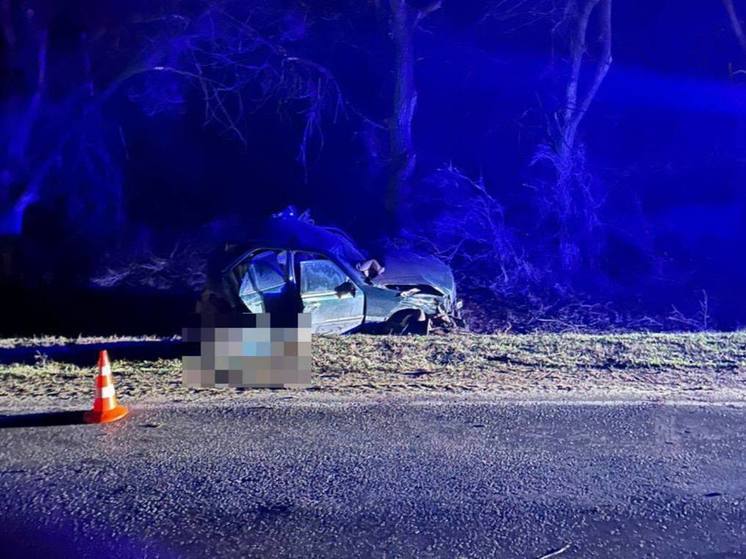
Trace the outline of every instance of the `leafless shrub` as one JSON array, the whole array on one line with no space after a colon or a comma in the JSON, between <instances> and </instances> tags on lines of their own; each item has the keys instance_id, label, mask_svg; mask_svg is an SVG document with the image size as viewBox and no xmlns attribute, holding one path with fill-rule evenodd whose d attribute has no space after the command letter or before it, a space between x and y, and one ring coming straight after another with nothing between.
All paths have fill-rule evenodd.
<instances>
[{"instance_id":1,"label":"leafless shrub","mask_svg":"<svg viewBox=\"0 0 746 559\"><path fill-rule=\"evenodd\" d=\"M542 144L537 149L531 162L531 166L546 163L555 171L555 180L539 181L532 186L536 189L540 220L545 223L554 223L560 269L565 270L572 270L577 268L583 257L582 251L586 248L581 246L584 240L593 235L600 225L598 214L602 204L593 189L594 177L587 171L585 147L577 144L572 151L567 153L559 153L548 144Z\"/></svg>"},{"instance_id":2,"label":"leafless shrub","mask_svg":"<svg viewBox=\"0 0 746 559\"><path fill-rule=\"evenodd\" d=\"M410 210L411 222L402 232L402 237L409 246L435 255L452 266L467 282L480 284L484 287L498 291L503 291L535 275L535 271L528 261L517 249L509 229L505 224L503 207L488 191L482 179L473 180L452 164L438 169L426 179L428 195L427 200L417 200L416 205ZM489 270L491 274L477 273L478 270Z\"/></svg>"},{"instance_id":3,"label":"leafless shrub","mask_svg":"<svg viewBox=\"0 0 746 559\"><path fill-rule=\"evenodd\" d=\"M467 320L479 330L493 330L491 317L507 298L517 292L524 292L539 281L540 273L521 250L505 220L503 207L489 191L481 178L475 180L453 165L447 165L436 170L423 181L429 197L413 200L407 209L408 221L402 230L399 244L416 251L435 255L453 268L460 295L466 302L465 313Z\"/></svg>"},{"instance_id":4,"label":"leafless shrub","mask_svg":"<svg viewBox=\"0 0 746 559\"><path fill-rule=\"evenodd\" d=\"M176 243L169 252L160 254L147 247L128 255L120 253L109 258L109 262L91 279L91 283L97 287L110 288L148 288L158 290L187 291L196 291L202 288L206 280L206 264L209 246L192 241L188 242Z\"/></svg>"},{"instance_id":5,"label":"leafless shrub","mask_svg":"<svg viewBox=\"0 0 746 559\"><path fill-rule=\"evenodd\" d=\"M672 312L667 318L668 321L679 328L686 331L710 331L711 325L709 297L707 291L702 290L702 295L699 304L699 311L694 315L687 315L675 306L672 306Z\"/></svg>"},{"instance_id":6,"label":"leafless shrub","mask_svg":"<svg viewBox=\"0 0 746 559\"><path fill-rule=\"evenodd\" d=\"M702 332L712 330L715 326L710 315L708 296L704 291L697 310L688 313L675 306L669 314L663 310L659 313L651 315L650 310L627 302L598 302L597 298L571 291L536 285L525 292L508 294L500 299L498 304L485 293L470 291L464 292L465 306L472 330L486 333L497 332L515 332L520 333L535 332L582 333L675 332Z\"/></svg>"}]
</instances>

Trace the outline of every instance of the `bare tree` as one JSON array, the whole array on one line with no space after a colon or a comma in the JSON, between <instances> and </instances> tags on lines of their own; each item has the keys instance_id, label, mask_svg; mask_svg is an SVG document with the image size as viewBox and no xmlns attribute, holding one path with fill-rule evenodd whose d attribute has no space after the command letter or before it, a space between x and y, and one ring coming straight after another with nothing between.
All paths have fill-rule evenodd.
<instances>
[{"instance_id":1,"label":"bare tree","mask_svg":"<svg viewBox=\"0 0 746 559\"><path fill-rule=\"evenodd\" d=\"M395 229L400 223L401 193L408 185L416 166L416 152L413 139L413 123L417 105L418 95L415 79L415 56L414 37L415 31L422 20L442 7L442 0L436 0L420 7L413 6L408 0L389 0L389 33L394 45L394 85L392 114L388 121L390 160L390 168L385 196L385 205L390 226Z\"/></svg>"},{"instance_id":2,"label":"bare tree","mask_svg":"<svg viewBox=\"0 0 746 559\"><path fill-rule=\"evenodd\" d=\"M550 117L548 125L548 141L540 147L532 163L547 162L554 171L554 181L544 189L545 201L559 221L559 239L563 265L568 268L573 267L579 256L575 238L596 225L596 203L591 193L588 175L585 169L585 156L583 146L578 141L578 131L611 67L612 61L612 0L567 0L557 20L554 30L556 40L565 48L565 70L562 74L562 98L560 108ZM596 34L592 34L591 19L596 14L598 22ZM595 61L590 55L595 52Z\"/></svg>"},{"instance_id":3,"label":"bare tree","mask_svg":"<svg viewBox=\"0 0 746 559\"><path fill-rule=\"evenodd\" d=\"M29 78L16 87L17 92L4 98L0 121L2 137L0 165L0 235L19 236L27 209L41 198L51 181L63 182L70 191L56 193L73 202L96 195L99 205L112 206L107 214L122 219L122 183L115 151L124 144L119 124L106 117L103 110L109 100L127 83L130 97L146 105L152 113L184 100L180 95L171 96L172 86L156 79L160 74L181 85L195 84L203 96L205 121L244 139L247 115L272 101L302 121L298 158L305 168L310 143L315 139L324 142L321 133L322 114L326 111L335 116L342 107L342 96L336 81L326 67L292 53L283 42L281 32L271 35L252 23L273 21L272 16L259 2L247 8L244 3L225 0L212 0L202 3L192 12L158 14L150 19L141 17L122 23L133 40L119 69L107 67L107 60L95 60L94 54L103 48L108 30L104 29L95 38L81 32L74 57L52 59L57 91L54 99L47 94L50 74L49 27L50 16L29 7L32 3L0 0L0 28L12 68L20 68ZM81 67L70 68L71 61ZM122 141L114 145L112 137Z\"/></svg>"}]
</instances>

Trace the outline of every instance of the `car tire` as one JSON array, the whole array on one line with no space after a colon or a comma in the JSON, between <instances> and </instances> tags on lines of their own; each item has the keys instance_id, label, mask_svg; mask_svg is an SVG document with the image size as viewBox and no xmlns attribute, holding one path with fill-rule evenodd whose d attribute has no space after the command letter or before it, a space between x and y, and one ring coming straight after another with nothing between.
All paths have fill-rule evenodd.
<instances>
[{"instance_id":1,"label":"car tire","mask_svg":"<svg viewBox=\"0 0 746 559\"><path fill-rule=\"evenodd\" d=\"M390 335L427 335L430 330L430 318L426 316L424 320L419 320L422 311L414 310L400 312L393 316L385 323L384 332Z\"/></svg>"}]
</instances>

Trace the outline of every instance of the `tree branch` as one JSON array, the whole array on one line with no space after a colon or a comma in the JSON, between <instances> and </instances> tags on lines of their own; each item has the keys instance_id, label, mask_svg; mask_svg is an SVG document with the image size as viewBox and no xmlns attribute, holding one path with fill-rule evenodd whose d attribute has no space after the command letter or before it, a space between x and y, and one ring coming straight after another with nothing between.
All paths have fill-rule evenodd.
<instances>
[{"instance_id":1,"label":"tree branch","mask_svg":"<svg viewBox=\"0 0 746 559\"><path fill-rule=\"evenodd\" d=\"M612 0L601 0L601 11L600 18L602 51L597 65L596 70L588 89L583 97L571 123L572 140L574 143L574 136L581 121L589 109L591 104L598 92L612 64L612 47L611 12Z\"/></svg>"},{"instance_id":2,"label":"tree branch","mask_svg":"<svg viewBox=\"0 0 746 559\"><path fill-rule=\"evenodd\" d=\"M423 8L417 10L414 22L414 26L417 26L421 20L425 19L428 16L442 7L442 0L435 0Z\"/></svg>"},{"instance_id":3,"label":"tree branch","mask_svg":"<svg viewBox=\"0 0 746 559\"><path fill-rule=\"evenodd\" d=\"M722 0L724 6L726 10L735 35L744 54L746 54L746 36L744 33L743 27L737 14L732 0Z\"/></svg>"},{"instance_id":4,"label":"tree branch","mask_svg":"<svg viewBox=\"0 0 746 559\"><path fill-rule=\"evenodd\" d=\"M564 122L569 123L572 119L577 107L577 101L580 76L583 58L586 53L587 30L591 13L594 8L600 0L586 0L580 13L575 26L574 33L570 41L571 51L571 69L566 92L566 101Z\"/></svg>"},{"instance_id":5,"label":"tree branch","mask_svg":"<svg viewBox=\"0 0 746 559\"><path fill-rule=\"evenodd\" d=\"M561 150L571 151L574 145L578 127L591 105L611 66L612 60L612 37L611 16L612 0L586 0L578 14L573 36L570 40L571 46L571 68L567 86L564 113L562 119ZM587 37L590 18L595 8L599 5L601 54L590 83L584 93L580 91L580 82L583 63L583 59L587 53Z\"/></svg>"}]
</instances>

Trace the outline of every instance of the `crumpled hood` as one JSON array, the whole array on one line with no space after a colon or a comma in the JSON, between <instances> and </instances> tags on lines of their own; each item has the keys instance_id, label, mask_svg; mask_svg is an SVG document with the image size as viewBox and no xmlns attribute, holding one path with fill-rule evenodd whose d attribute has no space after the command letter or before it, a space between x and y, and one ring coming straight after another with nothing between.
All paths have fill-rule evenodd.
<instances>
[{"instance_id":1,"label":"crumpled hood","mask_svg":"<svg viewBox=\"0 0 746 559\"><path fill-rule=\"evenodd\" d=\"M393 285L410 285L425 284L433 287L452 297L455 290L455 281L451 269L444 263L434 257L424 257L411 252L403 251L396 251L385 255L382 262L385 268L384 272L372 280L373 284L380 286Z\"/></svg>"}]
</instances>

